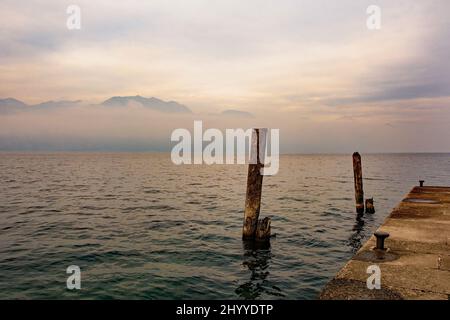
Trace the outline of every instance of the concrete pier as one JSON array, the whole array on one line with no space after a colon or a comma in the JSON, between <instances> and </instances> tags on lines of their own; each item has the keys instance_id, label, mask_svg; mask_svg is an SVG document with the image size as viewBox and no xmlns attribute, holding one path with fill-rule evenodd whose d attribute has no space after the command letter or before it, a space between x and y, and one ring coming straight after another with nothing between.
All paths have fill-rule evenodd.
<instances>
[{"instance_id":1,"label":"concrete pier","mask_svg":"<svg viewBox=\"0 0 450 320\"><path fill-rule=\"evenodd\" d=\"M386 251L381 253L373 248L376 246L376 239L373 235L357 253L338 273L333 280L329 282L320 295L320 299L345 300L362 299L366 300L381 299L431 299L446 300L450 299L450 187L424 187L415 187L392 212L377 231L390 233L385 242ZM367 284L367 280L372 274L367 272L369 267L374 265L378 266L380 270L381 288L369 290Z\"/></svg>"}]
</instances>

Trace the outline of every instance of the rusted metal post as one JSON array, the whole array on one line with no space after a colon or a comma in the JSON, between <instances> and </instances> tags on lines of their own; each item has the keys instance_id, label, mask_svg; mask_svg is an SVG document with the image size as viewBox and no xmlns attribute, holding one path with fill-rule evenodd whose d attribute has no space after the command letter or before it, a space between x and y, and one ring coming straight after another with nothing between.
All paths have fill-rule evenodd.
<instances>
[{"instance_id":1,"label":"rusted metal post","mask_svg":"<svg viewBox=\"0 0 450 320\"><path fill-rule=\"evenodd\" d=\"M364 213L364 200L363 185L362 170L361 157L359 153L355 152L353 155L353 161L354 179L355 193L356 207L356 211L359 215Z\"/></svg>"},{"instance_id":2,"label":"rusted metal post","mask_svg":"<svg viewBox=\"0 0 450 320\"><path fill-rule=\"evenodd\" d=\"M266 135L267 129L253 129L250 154L250 162L248 170L247 187L246 193L245 208L243 230L243 240L255 239L258 225L258 220L260 211L262 188L263 176L261 172L264 166L264 161L266 142ZM264 234L266 229L265 224L261 223L261 233ZM269 233L270 231L270 218L269 220Z\"/></svg>"},{"instance_id":3,"label":"rusted metal post","mask_svg":"<svg viewBox=\"0 0 450 320\"><path fill-rule=\"evenodd\" d=\"M374 199L372 198L370 198L365 200L365 212L368 213L372 214L375 213L374 203Z\"/></svg>"}]
</instances>

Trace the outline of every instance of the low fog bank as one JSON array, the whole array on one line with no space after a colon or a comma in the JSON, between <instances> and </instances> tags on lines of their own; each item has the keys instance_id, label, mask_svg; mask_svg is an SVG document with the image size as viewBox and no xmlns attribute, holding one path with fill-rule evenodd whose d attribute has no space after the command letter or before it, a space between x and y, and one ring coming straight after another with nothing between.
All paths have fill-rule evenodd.
<instances>
[{"instance_id":1,"label":"low fog bank","mask_svg":"<svg viewBox=\"0 0 450 320\"><path fill-rule=\"evenodd\" d=\"M98 105L78 105L74 106L48 109L44 110L35 108L24 111L0 115L0 150L7 151L149 151L169 151L173 144L170 140L172 131L178 128L185 128L192 131L194 120L203 120L205 130L210 127L222 129L229 128L250 128L258 125L257 119L251 119L247 116L233 115L209 114L205 115L186 113L171 114L148 109L138 104L131 104L121 108Z\"/></svg>"},{"instance_id":2,"label":"low fog bank","mask_svg":"<svg viewBox=\"0 0 450 320\"><path fill-rule=\"evenodd\" d=\"M360 108L359 117L355 110L349 110L349 117L331 113L325 116L318 116L313 112L304 112L297 110L290 112L263 112L252 115L237 112L217 113L166 113L149 109L137 104L131 104L124 107L111 107L100 105L84 105L79 103L59 108L41 109L29 109L25 112L17 112L0 115L0 151L138 151L161 152L169 151L177 143L169 141L173 130L186 127L192 134L194 121L199 120L203 121L203 131L209 128L216 128L224 132L229 129L260 127L280 129L280 153L350 153L356 150L363 152L450 152L450 147L450 115L447 109L426 110L422 109L414 113L398 112L370 117L370 108L366 111ZM427 110L427 117L422 115Z\"/></svg>"}]
</instances>

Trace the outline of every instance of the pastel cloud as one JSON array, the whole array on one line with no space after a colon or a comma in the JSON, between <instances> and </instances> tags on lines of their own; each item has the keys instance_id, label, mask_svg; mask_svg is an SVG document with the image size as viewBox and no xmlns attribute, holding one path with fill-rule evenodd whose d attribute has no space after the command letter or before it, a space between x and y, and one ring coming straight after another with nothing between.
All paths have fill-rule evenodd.
<instances>
[{"instance_id":1,"label":"pastel cloud","mask_svg":"<svg viewBox=\"0 0 450 320\"><path fill-rule=\"evenodd\" d=\"M396 150L407 142L407 133L414 136L414 127L426 126L428 140L437 141L433 149L450 150L450 143L440 139L442 133L449 133L450 108L448 104L450 95L450 42L449 2L445 0L418 2L412 0L396 1L381 0L376 2L382 9L382 30L367 31L365 10L373 1L325 1L197 0L189 1L173 0L112 2L104 0L74 2L82 8L82 31L66 30L66 7L74 1L44 1L32 0L25 3L7 0L0 3L0 98L13 97L32 103L54 99L85 100L97 102L116 95L136 95L153 96L166 100L175 100L189 106L199 115L219 112L230 106L256 115L261 123L285 128L285 132L300 135L299 126L324 134L326 125L334 125L333 134L340 139L333 142L317 141L317 150L328 151L335 142L342 148L350 135L349 122L357 129L389 125L389 131L400 139L396 144L372 130L378 150ZM366 140L355 140L349 147L364 145ZM424 146L418 143L407 150L424 150ZM286 141L287 150L298 151L292 143Z\"/></svg>"}]
</instances>

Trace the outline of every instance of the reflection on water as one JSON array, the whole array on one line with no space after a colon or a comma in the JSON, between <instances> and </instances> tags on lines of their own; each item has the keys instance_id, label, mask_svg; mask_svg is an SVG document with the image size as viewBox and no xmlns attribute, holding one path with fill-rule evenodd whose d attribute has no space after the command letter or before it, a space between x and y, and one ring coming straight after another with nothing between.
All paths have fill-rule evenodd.
<instances>
[{"instance_id":1,"label":"reflection on water","mask_svg":"<svg viewBox=\"0 0 450 320\"><path fill-rule=\"evenodd\" d=\"M356 216L355 223L352 230L354 231L349 238L348 244L352 253L356 253L361 247L370 235L370 228L365 228L366 220L371 221L373 220L372 214L355 214Z\"/></svg>"},{"instance_id":2,"label":"reflection on water","mask_svg":"<svg viewBox=\"0 0 450 320\"><path fill-rule=\"evenodd\" d=\"M270 272L269 269L272 256L270 245L270 241L266 242L247 241L243 241L243 248L244 252L242 265L247 267L250 272L248 281L240 285L234 292L241 298L246 299L256 299L265 294L271 296L283 297L284 295L281 293L281 289L269 281Z\"/></svg>"},{"instance_id":3,"label":"reflection on water","mask_svg":"<svg viewBox=\"0 0 450 320\"><path fill-rule=\"evenodd\" d=\"M364 214L356 214L356 218L355 223L352 230L354 231L350 236L348 244L350 248L353 253L357 252L362 245L362 240L364 239L365 235L364 225L365 223L364 218Z\"/></svg>"}]
</instances>

